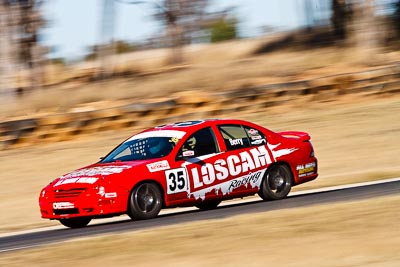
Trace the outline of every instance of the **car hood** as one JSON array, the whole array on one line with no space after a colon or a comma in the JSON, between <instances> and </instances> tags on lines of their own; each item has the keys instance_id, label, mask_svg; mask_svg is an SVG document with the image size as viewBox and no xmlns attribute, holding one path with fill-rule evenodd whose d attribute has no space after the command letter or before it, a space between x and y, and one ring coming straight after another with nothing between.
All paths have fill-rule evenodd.
<instances>
[{"instance_id":1,"label":"car hood","mask_svg":"<svg viewBox=\"0 0 400 267\"><path fill-rule=\"evenodd\" d=\"M79 184L79 187L90 187L95 184L96 184L101 180L106 180L110 179L117 180L121 177L121 179L133 171L143 171L140 169L145 168L147 171L146 165L150 162L146 160L146 161L119 162L107 163L98 163L87 166L76 170L61 176L52 182L51 185L53 188L70 187L75 187Z\"/></svg>"}]
</instances>

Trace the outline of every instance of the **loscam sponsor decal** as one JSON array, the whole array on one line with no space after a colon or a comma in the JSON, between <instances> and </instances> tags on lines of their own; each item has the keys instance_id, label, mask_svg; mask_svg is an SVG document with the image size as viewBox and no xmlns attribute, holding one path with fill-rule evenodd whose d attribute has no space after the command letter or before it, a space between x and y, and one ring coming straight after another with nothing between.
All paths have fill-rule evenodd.
<instances>
[{"instance_id":1,"label":"loscam sponsor decal","mask_svg":"<svg viewBox=\"0 0 400 267\"><path fill-rule=\"evenodd\" d=\"M253 148L247 151L241 152L235 155L231 155L225 158L220 158L211 163L198 164L199 160L204 161L216 154L197 158L196 162L185 162L181 168L166 171L166 175L168 190L168 194L187 192L189 198L192 196L198 199L205 199L205 195L214 190L217 194L221 193L225 195L242 186L248 187L249 185L253 188L259 188L267 168L271 163L275 162L278 157L289 154L298 149L276 149L279 145L269 145L271 148L272 158L265 145ZM190 187L189 184L189 176L190 178Z\"/></svg>"},{"instance_id":2,"label":"loscam sponsor decal","mask_svg":"<svg viewBox=\"0 0 400 267\"><path fill-rule=\"evenodd\" d=\"M158 171L170 169L170 168L169 164L167 160L163 160L163 161L156 162L149 164L147 164L147 167L150 172L156 172Z\"/></svg>"},{"instance_id":3,"label":"loscam sponsor decal","mask_svg":"<svg viewBox=\"0 0 400 267\"><path fill-rule=\"evenodd\" d=\"M223 181L229 177L233 178L238 176L266 166L273 163L265 146L261 146L247 151L242 152L237 155L231 155L224 159L219 159L214 162L214 164L206 163L204 165L200 166L193 164L187 166L188 172L190 173L193 180L193 188L195 189L212 184L216 181Z\"/></svg>"}]
</instances>

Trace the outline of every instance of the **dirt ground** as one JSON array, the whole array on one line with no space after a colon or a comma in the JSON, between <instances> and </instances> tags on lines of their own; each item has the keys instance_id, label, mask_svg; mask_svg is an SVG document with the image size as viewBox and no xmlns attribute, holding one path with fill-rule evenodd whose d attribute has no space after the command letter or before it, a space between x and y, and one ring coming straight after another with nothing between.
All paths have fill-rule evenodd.
<instances>
[{"instance_id":1,"label":"dirt ground","mask_svg":"<svg viewBox=\"0 0 400 267\"><path fill-rule=\"evenodd\" d=\"M400 112L400 95L385 95L375 96L350 95L339 97L333 101L327 102L319 102L304 98L279 106L265 110L227 114L226 117L247 119L276 131L287 130L297 130L310 132L318 160L320 177L315 181L296 187L295 190L305 189L394 177L398 177L400 173L400 146L399 142L400 124L399 116ZM57 177L79 167L95 162L121 141L139 129L125 129L118 132L114 131L104 132L88 136L82 136L75 140L57 143L10 150L0 151L0 186L3 190L0 196L0 233L45 226L58 225L58 222L43 220L40 216L37 200L41 188Z\"/></svg>"},{"instance_id":2,"label":"dirt ground","mask_svg":"<svg viewBox=\"0 0 400 267\"><path fill-rule=\"evenodd\" d=\"M345 267L400 267L398 224L400 220L400 195L364 201L358 201L274 211L250 215L243 215L225 219L183 224L131 233L117 234L110 236L71 241L44 247L2 254L0 260L0 265L13 267L20 266L86 266L212 266L267 266L271 265L305 267L313 266L326 267L330 266Z\"/></svg>"}]
</instances>

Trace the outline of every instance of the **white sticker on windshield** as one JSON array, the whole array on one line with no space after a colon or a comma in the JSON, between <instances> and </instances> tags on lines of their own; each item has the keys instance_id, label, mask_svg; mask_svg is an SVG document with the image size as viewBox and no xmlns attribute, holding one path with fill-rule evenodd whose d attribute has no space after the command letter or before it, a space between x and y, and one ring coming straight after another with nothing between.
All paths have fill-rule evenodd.
<instances>
[{"instance_id":1,"label":"white sticker on windshield","mask_svg":"<svg viewBox=\"0 0 400 267\"><path fill-rule=\"evenodd\" d=\"M155 137L165 137L176 138L181 139L186 133L186 132L174 130L158 130L154 131L144 132L136 135L130 138L125 142L128 142L134 140L146 138Z\"/></svg>"}]
</instances>

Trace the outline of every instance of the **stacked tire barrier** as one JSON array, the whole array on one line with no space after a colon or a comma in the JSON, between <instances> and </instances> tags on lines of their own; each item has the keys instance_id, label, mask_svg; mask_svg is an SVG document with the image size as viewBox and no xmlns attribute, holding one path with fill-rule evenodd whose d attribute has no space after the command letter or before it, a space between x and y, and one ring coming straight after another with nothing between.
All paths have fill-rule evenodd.
<instances>
[{"instance_id":1,"label":"stacked tire barrier","mask_svg":"<svg viewBox=\"0 0 400 267\"><path fill-rule=\"evenodd\" d=\"M201 118L214 117L239 111L252 110L261 110L308 95L312 96L312 100L325 101L346 94L388 94L400 92L400 63L391 66L374 69L369 71L328 76L310 80L272 84L249 88L243 88L226 92L207 94L200 92L184 92L173 96L169 99L147 103L126 103L115 107L100 109L84 110L61 114L54 114L47 116L10 120L0 122L0 150L46 142L54 142L72 139L78 135L95 133L101 131L130 127L140 129L169 122L194 118Z\"/></svg>"}]
</instances>

